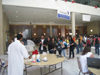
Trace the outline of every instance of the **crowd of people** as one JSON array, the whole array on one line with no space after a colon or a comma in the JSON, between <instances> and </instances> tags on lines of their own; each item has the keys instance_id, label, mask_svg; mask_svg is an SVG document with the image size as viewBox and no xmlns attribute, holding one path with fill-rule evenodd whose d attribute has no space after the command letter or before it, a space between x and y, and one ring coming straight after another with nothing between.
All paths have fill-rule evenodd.
<instances>
[{"instance_id":1,"label":"crowd of people","mask_svg":"<svg viewBox=\"0 0 100 75\"><path fill-rule=\"evenodd\" d=\"M88 70L87 65L87 59L85 58L90 57L94 57L92 52L91 51L91 46L94 46L95 48L95 53L99 55L100 40L100 36L95 35L93 36L84 36L78 35L80 36L76 35L78 36L67 36L66 38L64 37L59 37L57 38L48 36L46 39L45 37L42 33L41 37L40 41L39 39L37 44L39 47L39 52L41 55L44 51L45 52L49 51L49 54L56 54L57 50L59 54L60 55L66 57L65 51L67 52L67 56L69 53L69 58L67 59L71 59L71 58L73 59L75 57L75 54L80 54L79 53L79 52L83 52L82 53L80 57L80 61L82 68L82 72L84 73L89 72L92 74L90 75L94 75ZM13 65L16 63L19 63L20 64L20 61L16 61L16 59L21 60L22 62L22 64L24 64L23 59L23 57L26 58L30 57L29 58L32 56L29 57L27 50L26 51L24 44L25 46L25 42L23 40L23 36L22 34L18 34L16 38L15 37L14 42L11 43L8 48L8 61L9 59L8 66L8 75L13 75L19 67L17 65ZM18 74L16 74L16 75L20 74L18 75L22 75L23 74L22 67L19 70ZM75 47L77 51L74 55L74 53ZM12 65L12 61L15 63L13 64ZM11 70L14 69L14 72ZM12 56L17 56L15 57ZM48 45L48 49L47 47ZM23 65L21 65L19 65L21 66ZM72 57L71 56L72 54ZM11 67L12 66L14 67Z\"/></svg>"}]
</instances>

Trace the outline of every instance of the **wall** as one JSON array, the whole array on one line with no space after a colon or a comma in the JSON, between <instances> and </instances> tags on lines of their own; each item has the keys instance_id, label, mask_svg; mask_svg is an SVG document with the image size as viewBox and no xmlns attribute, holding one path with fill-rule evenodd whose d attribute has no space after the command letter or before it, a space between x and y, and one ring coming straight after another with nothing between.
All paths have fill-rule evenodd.
<instances>
[{"instance_id":1,"label":"wall","mask_svg":"<svg viewBox=\"0 0 100 75\"><path fill-rule=\"evenodd\" d=\"M3 55L4 54L3 45L3 13L2 4L2 0L0 0L0 55Z\"/></svg>"},{"instance_id":2,"label":"wall","mask_svg":"<svg viewBox=\"0 0 100 75\"><path fill-rule=\"evenodd\" d=\"M98 21L93 21L95 22L86 23L87 27L87 34L99 34L100 32L100 22ZM93 32L90 31L92 28Z\"/></svg>"},{"instance_id":3,"label":"wall","mask_svg":"<svg viewBox=\"0 0 100 75\"><path fill-rule=\"evenodd\" d=\"M38 38L42 35L40 34L44 34L44 32L46 36L50 36L50 31L48 33L47 30L48 28L50 30L50 26L48 25L43 26L45 25L35 25L35 28L34 25L10 25L10 32L12 35L13 37L14 34L18 34L16 33L22 32L26 29L31 29L32 31L32 37L37 38L38 36ZM69 34L67 34L69 31L69 27L71 26L67 26L61 25L62 26L58 25L60 26L54 25L52 25L52 29L54 29L54 33L53 31L52 36L56 35L54 36L58 35L56 36L62 36L67 37L65 36ZM86 29L87 31L86 26L76 26L76 31L78 35L80 33L79 28L82 27L83 29L80 31L83 32L83 30L84 28L84 32ZM35 32L36 35L34 35ZM85 34L83 33L80 34ZM70 28L70 30L71 30L71 29Z\"/></svg>"},{"instance_id":4,"label":"wall","mask_svg":"<svg viewBox=\"0 0 100 75\"><path fill-rule=\"evenodd\" d=\"M10 39L9 34L10 36L9 31L9 21L5 13L3 11L3 41L4 39L3 43L4 47L4 51L6 51L7 47L6 49L6 43L8 46L9 41L9 37Z\"/></svg>"}]
</instances>

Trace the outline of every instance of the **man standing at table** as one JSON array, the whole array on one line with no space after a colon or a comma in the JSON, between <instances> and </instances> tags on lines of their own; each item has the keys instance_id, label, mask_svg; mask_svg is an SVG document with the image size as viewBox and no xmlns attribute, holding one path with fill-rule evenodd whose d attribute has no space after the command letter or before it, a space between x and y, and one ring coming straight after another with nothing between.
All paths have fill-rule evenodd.
<instances>
[{"instance_id":1,"label":"man standing at table","mask_svg":"<svg viewBox=\"0 0 100 75\"><path fill-rule=\"evenodd\" d=\"M17 40L9 45L8 50L8 75L23 75L24 62L24 58L28 58L29 56L27 51L25 47L21 42L23 36L20 34L17 35Z\"/></svg>"}]
</instances>

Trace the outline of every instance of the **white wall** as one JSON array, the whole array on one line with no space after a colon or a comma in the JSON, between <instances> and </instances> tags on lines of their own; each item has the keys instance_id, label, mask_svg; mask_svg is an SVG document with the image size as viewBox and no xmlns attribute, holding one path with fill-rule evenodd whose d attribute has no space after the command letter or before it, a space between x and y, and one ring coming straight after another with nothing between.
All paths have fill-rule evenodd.
<instances>
[{"instance_id":1,"label":"white wall","mask_svg":"<svg viewBox=\"0 0 100 75\"><path fill-rule=\"evenodd\" d=\"M67 9L65 10L70 9L71 12L76 12L89 14L94 15L100 15L100 8L97 8L97 9L94 7L80 4L76 3L69 2L65 2L60 0L54 1L56 0L3 0L3 3L1 4L6 5L12 5L21 6L34 7L42 8L53 9L57 10L59 7L63 7L63 9Z\"/></svg>"}]
</instances>

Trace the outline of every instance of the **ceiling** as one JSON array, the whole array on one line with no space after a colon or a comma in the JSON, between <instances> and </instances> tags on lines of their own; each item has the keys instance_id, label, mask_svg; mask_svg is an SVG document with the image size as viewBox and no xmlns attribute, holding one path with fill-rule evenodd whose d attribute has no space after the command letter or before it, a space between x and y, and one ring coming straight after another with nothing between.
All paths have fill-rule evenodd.
<instances>
[{"instance_id":1,"label":"ceiling","mask_svg":"<svg viewBox=\"0 0 100 75\"><path fill-rule=\"evenodd\" d=\"M11 24L12 23L19 23L17 22L21 23L19 22L26 23L26 22L28 23L32 22L30 23L43 24L41 23L48 24L65 24L63 25L71 24L71 20L61 19L62 18L57 18L57 10L45 9L40 8L26 7L17 6L3 5L4 9L4 11L6 14ZM87 22L82 21L82 14L80 13L75 13L76 18L75 16L76 21L75 19L75 21L77 25L79 25ZM100 20L100 16L91 15L91 21Z\"/></svg>"}]
</instances>

